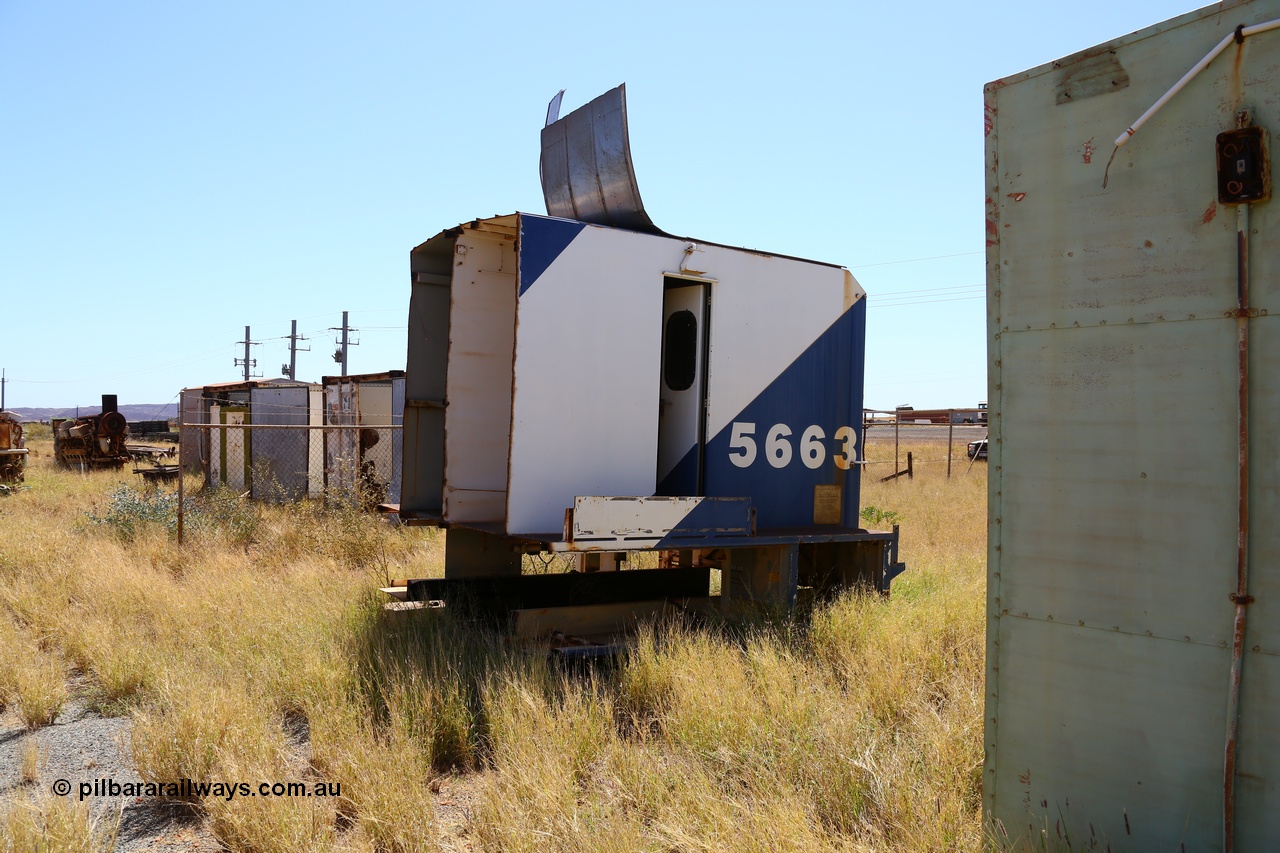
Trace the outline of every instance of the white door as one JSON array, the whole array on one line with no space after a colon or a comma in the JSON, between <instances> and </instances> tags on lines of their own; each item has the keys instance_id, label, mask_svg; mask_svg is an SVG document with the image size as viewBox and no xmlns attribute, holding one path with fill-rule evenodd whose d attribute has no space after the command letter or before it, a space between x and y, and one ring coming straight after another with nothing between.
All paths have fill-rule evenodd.
<instances>
[{"instance_id":1,"label":"white door","mask_svg":"<svg viewBox=\"0 0 1280 853\"><path fill-rule=\"evenodd\" d=\"M247 461L249 452L247 430L243 429L224 429L224 452L223 467L226 485L237 492L243 492L246 488L246 477ZM229 409L225 408L221 410L222 423L229 425L241 425L247 422L245 409Z\"/></svg>"},{"instance_id":2,"label":"white door","mask_svg":"<svg viewBox=\"0 0 1280 853\"><path fill-rule=\"evenodd\" d=\"M709 315L710 286L706 283L667 277L664 282L663 331L661 366L657 493L661 495L697 496L702 494L703 472L703 449L706 439L706 386L707 319Z\"/></svg>"}]
</instances>

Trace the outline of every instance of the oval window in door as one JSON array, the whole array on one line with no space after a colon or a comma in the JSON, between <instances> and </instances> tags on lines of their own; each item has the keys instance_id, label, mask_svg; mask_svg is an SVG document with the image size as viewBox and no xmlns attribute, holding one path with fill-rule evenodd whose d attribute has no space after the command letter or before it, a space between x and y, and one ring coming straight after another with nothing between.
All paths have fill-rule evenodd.
<instances>
[{"instance_id":1,"label":"oval window in door","mask_svg":"<svg viewBox=\"0 0 1280 853\"><path fill-rule=\"evenodd\" d=\"M690 310L681 310L670 315L667 321L664 336L665 345L663 365L663 379L668 388L673 391L684 391L692 386L696 377L697 361L697 319Z\"/></svg>"}]
</instances>

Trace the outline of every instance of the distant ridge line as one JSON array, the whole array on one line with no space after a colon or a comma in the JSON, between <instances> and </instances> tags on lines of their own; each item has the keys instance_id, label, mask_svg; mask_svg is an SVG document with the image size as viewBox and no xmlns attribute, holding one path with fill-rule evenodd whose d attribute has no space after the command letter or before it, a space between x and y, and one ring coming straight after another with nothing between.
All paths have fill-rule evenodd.
<instances>
[{"instance_id":1,"label":"distant ridge line","mask_svg":"<svg viewBox=\"0 0 1280 853\"><path fill-rule=\"evenodd\" d=\"M175 420L179 409L176 403L166 404L124 404L118 406L118 410L130 421ZM23 421L47 421L52 418L75 417L78 409L74 406L69 407L11 407L5 410L18 414ZM85 416L99 414L101 410L100 404L88 406L83 405L79 407L79 416Z\"/></svg>"}]
</instances>

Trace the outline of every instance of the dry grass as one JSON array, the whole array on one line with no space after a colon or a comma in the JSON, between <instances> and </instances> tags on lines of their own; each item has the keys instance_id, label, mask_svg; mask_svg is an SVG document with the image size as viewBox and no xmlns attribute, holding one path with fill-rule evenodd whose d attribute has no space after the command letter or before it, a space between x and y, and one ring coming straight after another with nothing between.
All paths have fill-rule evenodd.
<instances>
[{"instance_id":1,"label":"dry grass","mask_svg":"<svg viewBox=\"0 0 1280 853\"><path fill-rule=\"evenodd\" d=\"M91 820L87 804L74 802L69 799L42 794L37 796L22 795L0 806L0 850L4 853L107 853L115 847L115 826L106 821Z\"/></svg>"},{"instance_id":2,"label":"dry grass","mask_svg":"<svg viewBox=\"0 0 1280 853\"><path fill-rule=\"evenodd\" d=\"M47 763L47 755L35 738L28 737L24 741L20 757L19 780L22 785L33 785L41 780Z\"/></svg>"},{"instance_id":3,"label":"dry grass","mask_svg":"<svg viewBox=\"0 0 1280 853\"><path fill-rule=\"evenodd\" d=\"M138 772L148 781L324 781L341 786L340 796L323 798L197 797L218 839L232 851L435 850L460 841L442 837L433 780L454 773L475 793L465 842L485 850L900 850L981 849L980 789L986 465L957 464L951 481L937 464L917 464L915 480L864 484L863 504L901 525L908 572L896 581L892 598L853 593L815 611L811 619L738 630L652 625L627 661L590 672L559 672L537 651L515 651L500 639L438 613L386 614L375 590L389 578L439 571L441 544L430 532L390 529L354 511L248 505L213 496L208 523L179 548L162 521L140 521L123 537L117 525L89 521L110 513L113 489L131 484L128 474L86 476L54 470L39 439L24 490L0 504L0 645L18 652L0 657L0 698L35 725L61 707L68 671L82 673L98 709L133 718L132 749ZM92 839L86 823L64 804L22 802L0 825L0 849L27 849L32 826L79 826L77 838ZM915 449L919 458L945 458L945 448Z\"/></svg>"}]
</instances>

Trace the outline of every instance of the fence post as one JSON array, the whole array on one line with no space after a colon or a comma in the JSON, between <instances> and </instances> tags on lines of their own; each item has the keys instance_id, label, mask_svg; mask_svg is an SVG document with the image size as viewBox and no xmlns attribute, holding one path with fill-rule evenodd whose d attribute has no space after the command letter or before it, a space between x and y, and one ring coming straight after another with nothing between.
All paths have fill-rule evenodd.
<instances>
[{"instance_id":1,"label":"fence post","mask_svg":"<svg viewBox=\"0 0 1280 853\"><path fill-rule=\"evenodd\" d=\"M949 410L948 415L948 441L947 464L947 478L951 479L953 442L954 420L954 410Z\"/></svg>"},{"instance_id":2,"label":"fence post","mask_svg":"<svg viewBox=\"0 0 1280 853\"><path fill-rule=\"evenodd\" d=\"M913 455L912 451L907 451L907 466L906 471L909 479L913 479Z\"/></svg>"},{"instance_id":3,"label":"fence post","mask_svg":"<svg viewBox=\"0 0 1280 853\"><path fill-rule=\"evenodd\" d=\"M895 410L894 416L895 434L894 432L895 444L894 467L895 472L899 470L899 438L900 416L900 412Z\"/></svg>"},{"instance_id":4,"label":"fence post","mask_svg":"<svg viewBox=\"0 0 1280 853\"><path fill-rule=\"evenodd\" d=\"M184 525L184 485L185 473L180 462L178 469L178 495L177 518L177 541L179 545L183 545Z\"/></svg>"}]
</instances>

